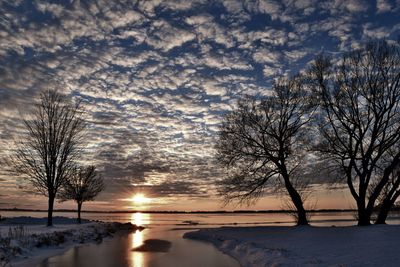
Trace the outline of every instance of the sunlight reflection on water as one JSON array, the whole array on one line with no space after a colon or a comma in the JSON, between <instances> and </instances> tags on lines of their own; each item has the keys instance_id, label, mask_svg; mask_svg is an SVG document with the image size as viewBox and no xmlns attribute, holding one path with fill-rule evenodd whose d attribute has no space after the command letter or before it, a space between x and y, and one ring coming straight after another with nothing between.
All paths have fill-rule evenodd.
<instances>
[{"instance_id":1,"label":"sunlight reflection on water","mask_svg":"<svg viewBox=\"0 0 400 267\"><path fill-rule=\"evenodd\" d=\"M150 214L145 214L139 212L131 214L131 223L136 225L139 226L143 226L144 222L144 221L148 221L149 219ZM144 267L144 253L140 252L132 252L131 259L131 266L134 267ZM137 247L143 244L143 231L138 230L133 233L132 238L132 249Z\"/></svg>"}]
</instances>

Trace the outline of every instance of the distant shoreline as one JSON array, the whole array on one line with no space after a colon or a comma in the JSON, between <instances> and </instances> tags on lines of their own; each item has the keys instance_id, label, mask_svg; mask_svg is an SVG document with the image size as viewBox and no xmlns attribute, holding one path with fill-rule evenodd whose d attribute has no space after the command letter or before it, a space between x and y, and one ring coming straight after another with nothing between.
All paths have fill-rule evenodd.
<instances>
[{"instance_id":1,"label":"distant shoreline","mask_svg":"<svg viewBox=\"0 0 400 267\"><path fill-rule=\"evenodd\" d=\"M226 211L222 210L212 211L154 211L148 210L150 211L142 210L130 210L103 211L89 210L87 211L82 211L82 213L126 213L135 213L139 212L144 213L167 214L224 214L247 213L286 213L291 212L288 210L242 210ZM316 210L311 210L307 212L314 213L323 212L327 213L334 212L355 212L355 209L320 209ZM47 212L47 210L33 209L21 209L17 208L5 209L3 207L0 211L27 212ZM76 212L76 210L72 209L57 209L52 212ZM400 210L399 208L395 210Z\"/></svg>"}]
</instances>

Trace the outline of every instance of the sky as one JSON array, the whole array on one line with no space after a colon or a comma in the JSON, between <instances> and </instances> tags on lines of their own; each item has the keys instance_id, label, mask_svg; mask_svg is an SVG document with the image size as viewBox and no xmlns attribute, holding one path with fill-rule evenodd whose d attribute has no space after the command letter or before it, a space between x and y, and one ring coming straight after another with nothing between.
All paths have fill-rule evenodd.
<instances>
[{"instance_id":1,"label":"sky","mask_svg":"<svg viewBox=\"0 0 400 267\"><path fill-rule=\"evenodd\" d=\"M400 35L400 1L379 0L375 1L341 0L324 1L310 0L246 0L208 1L204 0L148 1L64 1L0 0L0 156L6 158L11 153L15 142L24 135L21 119L28 116L41 90L55 88L77 100L83 100L89 124L85 162L96 165L105 180L106 188L95 201L86 205L86 209L110 210L115 209L190 210L253 209L281 209L283 204L279 196L270 194L250 207L224 206L216 193L215 182L224 176L214 161L214 144L222 116L234 108L240 95L267 95L274 80L280 76L294 74L304 69L320 52L337 58L344 51L357 47L374 38L398 39ZM46 198L34 194L26 179L14 177L2 169L0 173L0 208L46 208ZM318 208L350 208L355 206L345 188L328 189L321 178L321 184L314 185L314 201ZM134 201L133 195L141 193L147 198L143 201ZM71 208L73 203L57 203L55 208Z\"/></svg>"}]
</instances>

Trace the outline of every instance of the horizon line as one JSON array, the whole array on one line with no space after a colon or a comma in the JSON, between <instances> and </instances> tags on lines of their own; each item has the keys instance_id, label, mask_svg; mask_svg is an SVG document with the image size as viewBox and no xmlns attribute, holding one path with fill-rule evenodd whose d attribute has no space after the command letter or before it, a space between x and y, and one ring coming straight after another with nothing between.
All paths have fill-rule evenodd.
<instances>
[{"instance_id":1,"label":"horizon line","mask_svg":"<svg viewBox=\"0 0 400 267\"><path fill-rule=\"evenodd\" d=\"M182 213L182 214L186 213L190 214L191 213L288 213L293 212L290 210L230 210L232 211L226 210L195 210L191 211L171 210L166 211L150 210L88 210L86 211L82 210L82 213L160 213L158 214L167 213ZM39 209L33 209L19 208L13 207L15 208L0 208L0 211L7 211L28 212L47 212L47 210ZM308 212L347 212L356 211L356 209L315 209L311 210L306 211ZM52 212L76 212L76 209L56 209Z\"/></svg>"}]
</instances>

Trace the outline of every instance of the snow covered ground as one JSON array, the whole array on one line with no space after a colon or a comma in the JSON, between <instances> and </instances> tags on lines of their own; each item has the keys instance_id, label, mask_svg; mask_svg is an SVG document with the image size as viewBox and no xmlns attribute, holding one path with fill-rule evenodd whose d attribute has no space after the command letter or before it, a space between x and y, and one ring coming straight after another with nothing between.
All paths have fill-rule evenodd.
<instances>
[{"instance_id":1,"label":"snow covered ground","mask_svg":"<svg viewBox=\"0 0 400 267\"><path fill-rule=\"evenodd\" d=\"M309 226L303 227L224 227L216 229L204 229L184 234L185 238L207 241L212 243L220 250L238 260L242 267L253 266L377 266L400 266L400 225L381 225L379 226L357 227L313 227Z\"/></svg>"},{"instance_id":2,"label":"snow covered ground","mask_svg":"<svg viewBox=\"0 0 400 267\"><path fill-rule=\"evenodd\" d=\"M103 238L111 237L116 232L122 230L132 231L137 230L143 229L129 223L125 224L119 223L106 223L95 221L82 220L83 224L77 224L75 219L63 217L53 217L54 226L50 227L45 227L47 218L18 217L10 218L0 221L0 266L34 266L45 258L62 253L67 249L73 246L89 242L102 242Z\"/></svg>"}]
</instances>

